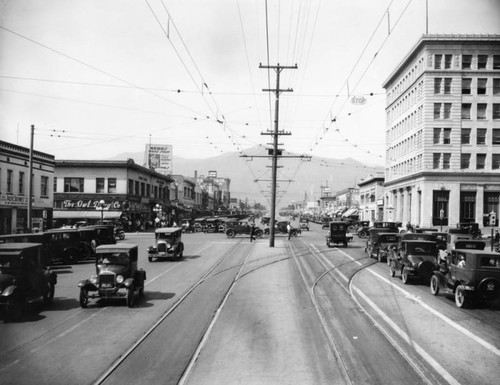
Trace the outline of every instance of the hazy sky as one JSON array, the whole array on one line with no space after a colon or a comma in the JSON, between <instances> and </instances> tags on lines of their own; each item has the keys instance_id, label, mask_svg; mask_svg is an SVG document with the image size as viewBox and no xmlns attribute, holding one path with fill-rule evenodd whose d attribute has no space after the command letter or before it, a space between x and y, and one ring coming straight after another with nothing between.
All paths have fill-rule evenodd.
<instances>
[{"instance_id":1,"label":"hazy sky","mask_svg":"<svg viewBox=\"0 0 500 385\"><path fill-rule=\"evenodd\" d=\"M30 124L36 125L35 149L55 155L57 159L105 159L122 152L142 152L147 142L173 145L175 155L188 158L204 158L230 151L242 151L256 145L264 145L272 139L260 133L274 127L274 95L261 90L276 87L276 72L258 68L260 64L299 66L281 71L280 88L294 90L280 94L280 128L293 134L279 138L286 151L332 158L352 157L368 164L384 164L385 98L382 84L426 30L425 0L419 0L155 0L0 0L0 139L29 147ZM428 33L500 34L500 0L429 0ZM366 105L355 105L350 102L353 96L366 99Z\"/></svg>"}]
</instances>

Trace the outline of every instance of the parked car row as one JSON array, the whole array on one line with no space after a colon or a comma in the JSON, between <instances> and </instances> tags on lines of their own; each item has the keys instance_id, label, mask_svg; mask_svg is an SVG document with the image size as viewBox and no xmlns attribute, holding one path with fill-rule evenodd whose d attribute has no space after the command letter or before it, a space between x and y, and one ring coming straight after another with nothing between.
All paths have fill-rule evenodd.
<instances>
[{"instance_id":1,"label":"parked car row","mask_svg":"<svg viewBox=\"0 0 500 385\"><path fill-rule=\"evenodd\" d=\"M113 226L103 225L95 225L76 228L64 228L48 230L44 232L20 234L0 235L0 244L5 243L38 243L42 245L42 260L45 266L48 266L56 263L73 264L79 261L93 257L97 246L104 244L115 244L116 240Z\"/></svg>"},{"instance_id":2,"label":"parked car row","mask_svg":"<svg viewBox=\"0 0 500 385\"><path fill-rule=\"evenodd\" d=\"M458 231L454 229L445 233L439 232L434 229L424 232L400 234L396 228L370 228L365 250L370 257L376 257L380 263L385 259L389 267L390 277L400 276L404 285L411 282L422 281L428 283L432 294L437 296L440 291L454 295L456 304L459 308L470 306L479 301L488 301L500 299L500 253L486 250L486 241L473 238L477 235L467 231Z\"/></svg>"}]
</instances>

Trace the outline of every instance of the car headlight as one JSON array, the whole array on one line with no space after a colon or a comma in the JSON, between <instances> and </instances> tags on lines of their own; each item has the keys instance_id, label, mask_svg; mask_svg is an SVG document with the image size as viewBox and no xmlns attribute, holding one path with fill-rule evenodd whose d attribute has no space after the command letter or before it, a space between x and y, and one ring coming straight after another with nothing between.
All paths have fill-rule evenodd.
<instances>
[{"instance_id":1,"label":"car headlight","mask_svg":"<svg viewBox=\"0 0 500 385\"><path fill-rule=\"evenodd\" d=\"M116 282L119 284L120 284L124 281L124 277L120 275L119 274L116 278Z\"/></svg>"},{"instance_id":2,"label":"car headlight","mask_svg":"<svg viewBox=\"0 0 500 385\"><path fill-rule=\"evenodd\" d=\"M90 282L93 284L97 284L97 276L93 275L95 276L91 276L90 278Z\"/></svg>"},{"instance_id":3,"label":"car headlight","mask_svg":"<svg viewBox=\"0 0 500 385\"><path fill-rule=\"evenodd\" d=\"M169 250L172 246L172 244L168 243L167 242L166 246Z\"/></svg>"}]
</instances>

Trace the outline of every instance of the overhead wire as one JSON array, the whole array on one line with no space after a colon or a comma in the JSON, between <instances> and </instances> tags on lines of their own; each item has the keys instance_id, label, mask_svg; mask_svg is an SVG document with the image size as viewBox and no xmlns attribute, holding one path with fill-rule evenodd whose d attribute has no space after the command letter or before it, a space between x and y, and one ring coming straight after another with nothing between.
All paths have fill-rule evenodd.
<instances>
[{"instance_id":1,"label":"overhead wire","mask_svg":"<svg viewBox=\"0 0 500 385\"><path fill-rule=\"evenodd\" d=\"M179 107L190 111L196 114L201 115L198 111L196 111L189 107L176 102L152 91L131 82L118 76L83 61L47 45L39 42L29 37L14 31L1 25L0 24L0 29L19 37L43 48L48 50L77 63L93 70L114 79L124 83L132 87L140 90L170 103Z\"/></svg>"}]
</instances>

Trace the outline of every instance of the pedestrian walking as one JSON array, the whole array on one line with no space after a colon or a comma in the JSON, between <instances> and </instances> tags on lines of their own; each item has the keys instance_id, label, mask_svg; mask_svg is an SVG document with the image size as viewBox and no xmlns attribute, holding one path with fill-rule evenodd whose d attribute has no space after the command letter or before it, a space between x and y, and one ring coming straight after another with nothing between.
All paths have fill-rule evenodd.
<instances>
[{"instance_id":1,"label":"pedestrian walking","mask_svg":"<svg viewBox=\"0 0 500 385\"><path fill-rule=\"evenodd\" d=\"M255 227L255 223L253 222L251 223L250 232L250 242L254 241L256 238L254 236Z\"/></svg>"},{"instance_id":2,"label":"pedestrian walking","mask_svg":"<svg viewBox=\"0 0 500 385\"><path fill-rule=\"evenodd\" d=\"M287 227L288 240L290 240L291 234L291 226L290 222L288 222Z\"/></svg>"}]
</instances>

